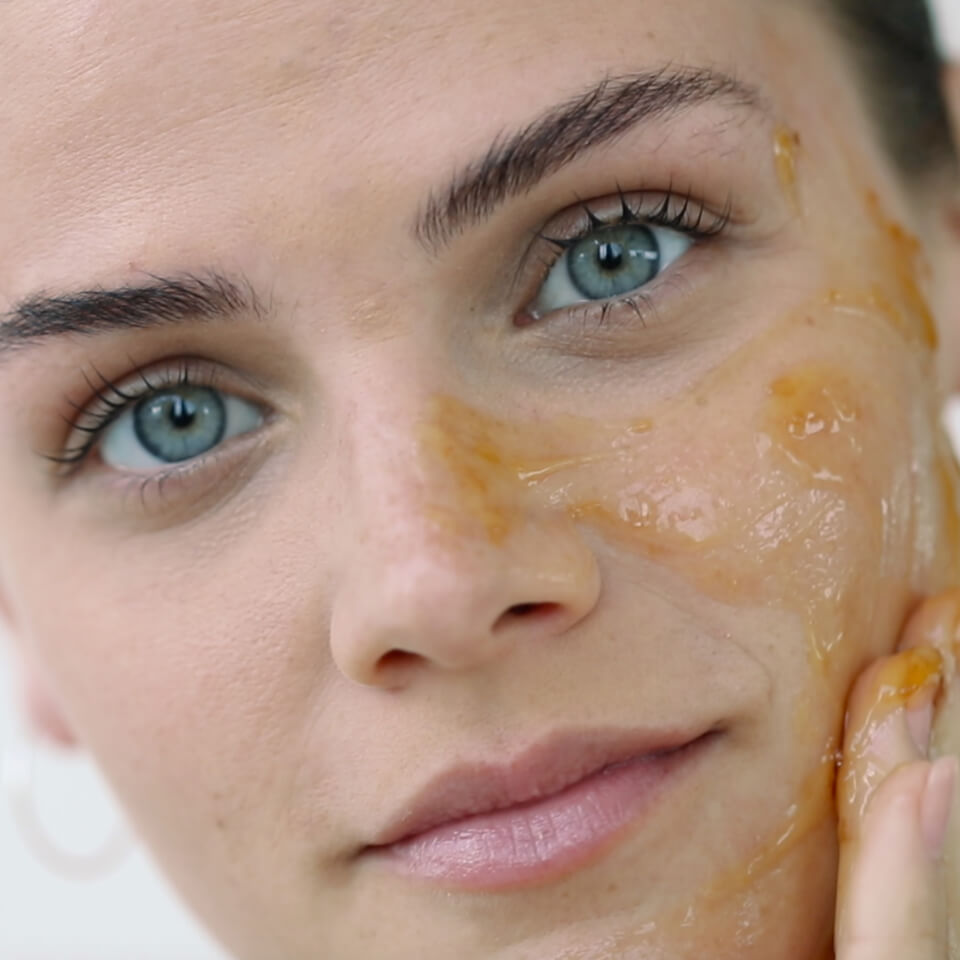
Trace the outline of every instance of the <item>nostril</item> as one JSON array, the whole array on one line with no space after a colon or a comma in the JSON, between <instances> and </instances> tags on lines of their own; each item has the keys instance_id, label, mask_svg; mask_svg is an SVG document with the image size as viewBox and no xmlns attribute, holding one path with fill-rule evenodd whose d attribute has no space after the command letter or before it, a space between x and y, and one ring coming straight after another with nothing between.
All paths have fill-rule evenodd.
<instances>
[{"instance_id":1,"label":"nostril","mask_svg":"<svg viewBox=\"0 0 960 960\"><path fill-rule=\"evenodd\" d=\"M530 603L518 604L510 608L503 614L498 622L497 627L503 626L513 621L520 620L530 621L531 619L546 620L558 614L562 609L560 604L544 602L545 603Z\"/></svg>"},{"instance_id":2,"label":"nostril","mask_svg":"<svg viewBox=\"0 0 960 960\"><path fill-rule=\"evenodd\" d=\"M418 654L413 653L399 649L392 649L386 653L380 658L378 666L380 670L385 670L392 672L403 669L421 658Z\"/></svg>"},{"instance_id":3,"label":"nostril","mask_svg":"<svg viewBox=\"0 0 960 960\"><path fill-rule=\"evenodd\" d=\"M536 611L540 605L533 603L529 603L525 604L520 604L513 607L508 611L508 614L519 617L526 616Z\"/></svg>"}]
</instances>

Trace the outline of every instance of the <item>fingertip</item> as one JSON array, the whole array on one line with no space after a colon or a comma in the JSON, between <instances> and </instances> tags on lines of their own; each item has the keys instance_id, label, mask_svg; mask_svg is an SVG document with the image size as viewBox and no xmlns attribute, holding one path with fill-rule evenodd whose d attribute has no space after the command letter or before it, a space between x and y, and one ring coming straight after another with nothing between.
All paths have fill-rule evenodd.
<instances>
[{"instance_id":1,"label":"fingertip","mask_svg":"<svg viewBox=\"0 0 960 960\"><path fill-rule=\"evenodd\" d=\"M915 800L924 789L936 698L941 686L942 657L932 648L916 648L879 660L866 669L852 692L848 708L842 762L837 779L837 806L843 838L856 838L861 834L866 812L876 792L901 767L922 761Z\"/></svg>"},{"instance_id":2,"label":"fingertip","mask_svg":"<svg viewBox=\"0 0 960 960\"><path fill-rule=\"evenodd\" d=\"M902 632L898 652L924 647L932 647L947 660L954 656L960 619L960 588L955 588L922 600L909 616Z\"/></svg>"},{"instance_id":3,"label":"fingertip","mask_svg":"<svg viewBox=\"0 0 960 960\"><path fill-rule=\"evenodd\" d=\"M943 682L945 663L939 651L929 646L907 649L874 662L858 678L849 695L845 721L845 748L849 752L859 740L860 751L874 739L881 726L894 714L902 713L905 720L910 713L914 717L903 726L916 742L920 754L926 756L933 708ZM917 758L912 752L889 757L895 763ZM930 711L930 724L926 721Z\"/></svg>"}]
</instances>

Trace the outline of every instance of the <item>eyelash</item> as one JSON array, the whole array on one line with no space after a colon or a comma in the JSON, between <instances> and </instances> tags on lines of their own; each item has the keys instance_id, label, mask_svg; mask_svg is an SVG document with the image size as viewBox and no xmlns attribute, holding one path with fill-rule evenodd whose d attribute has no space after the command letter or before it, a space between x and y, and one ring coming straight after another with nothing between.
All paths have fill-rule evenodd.
<instances>
[{"instance_id":1,"label":"eyelash","mask_svg":"<svg viewBox=\"0 0 960 960\"><path fill-rule=\"evenodd\" d=\"M85 441L56 455L43 454L44 458L59 467L65 476L74 472L86 461L108 427L128 408L153 393L173 387L217 387L217 369L187 358L179 361L175 371L165 370L154 383L139 365L133 364L133 375L140 378L144 387L132 393L110 380L91 364L92 372L99 384L84 370L83 377L95 399L92 405L83 406L67 401L78 414L74 419L64 418L72 434L78 431L88 436ZM730 223L732 205L729 201L722 214L712 213L689 192L679 194L670 188L657 206L647 211L631 205L623 191L617 188L621 211L612 219L601 218L586 201L580 204L586 218L579 228L566 237L551 237L539 231L536 236L557 250L557 255L549 262L543 260L544 277L566 251L584 239L605 228L627 225L654 225L678 231L701 243L721 235ZM644 309L650 306L650 297L642 292L604 301L589 301L569 306L565 312L579 314L585 320L602 325L612 310L627 306L635 312L644 326ZM141 479L144 484L162 481L185 468L173 467L169 471L155 473ZM208 456L217 456L217 450L188 462L190 471L199 468Z\"/></svg>"},{"instance_id":2,"label":"eyelash","mask_svg":"<svg viewBox=\"0 0 960 960\"><path fill-rule=\"evenodd\" d=\"M537 237L553 247L558 254L549 261L541 261L544 270L541 283L564 254L581 241L601 230L624 225L654 225L684 233L700 245L725 233L732 219L733 201L729 198L722 212L718 214L710 211L704 204L696 200L690 190L680 194L671 187L664 193L659 205L645 212L639 207L631 206L623 190L618 185L617 194L622 209L614 219L605 219L596 214L587 202L580 202L587 220L573 233L564 237L552 237L538 231ZM622 297L604 301L587 301L569 306L565 312L578 314L581 318L602 325L612 311L622 307L630 307L645 327L645 311L650 308L651 300L648 294L638 292ZM528 325L521 320L520 326Z\"/></svg>"},{"instance_id":3,"label":"eyelash","mask_svg":"<svg viewBox=\"0 0 960 960\"><path fill-rule=\"evenodd\" d=\"M75 419L63 418L72 433L78 431L87 435L87 439L78 446L69 448L58 455L44 455L45 459L57 465L67 474L77 469L88 457L101 438L104 431L127 409L151 394L173 387L197 387L214 388L218 385L215 370L192 360L179 360L176 372L163 371L156 382L151 382L141 366L134 365L134 375L140 378L144 386L133 394L124 390L91 365L91 370L100 382L98 386L85 370L82 375L95 399L94 403L85 407L68 401L78 415ZM189 462L193 469L202 461L203 456ZM163 477L164 473L154 473L148 478L152 481ZM174 467L169 473L176 472L179 468Z\"/></svg>"}]
</instances>

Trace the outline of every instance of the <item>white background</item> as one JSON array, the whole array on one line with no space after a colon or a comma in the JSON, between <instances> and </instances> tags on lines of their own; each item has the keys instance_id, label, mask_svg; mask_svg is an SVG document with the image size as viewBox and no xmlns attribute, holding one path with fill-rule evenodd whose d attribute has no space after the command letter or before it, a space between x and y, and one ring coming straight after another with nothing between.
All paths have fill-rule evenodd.
<instances>
[{"instance_id":1,"label":"white background","mask_svg":"<svg viewBox=\"0 0 960 960\"><path fill-rule=\"evenodd\" d=\"M95 881L66 880L50 872L27 848L4 795L0 795L0 960L229 960L197 925L137 844L115 872ZM95 850L124 819L98 772L87 758L42 750L36 767L38 812L48 830L66 850L85 853ZM13 710L12 667L7 638L0 636L0 764L19 724Z\"/></svg>"},{"instance_id":2,"label":"white background","mask_svg":"<svg viewBox=\"0 0 960 960\"><path fill-rule=\"evenodd\" d=\"M14 822L9 804L0 795L0 960L230 960L201 930L139 847L111 876L90 882L63 880L47 870L28 850ZM37 772L41 816L51 832L68 849L82 852L94 849L122 816L104 782L88 759L43 751ZM13 706L11 662L5 638L0 637L0 761L16 727ZM949 408L946 424L960 449L960 400Z\"/></svg>"}]
</instances>

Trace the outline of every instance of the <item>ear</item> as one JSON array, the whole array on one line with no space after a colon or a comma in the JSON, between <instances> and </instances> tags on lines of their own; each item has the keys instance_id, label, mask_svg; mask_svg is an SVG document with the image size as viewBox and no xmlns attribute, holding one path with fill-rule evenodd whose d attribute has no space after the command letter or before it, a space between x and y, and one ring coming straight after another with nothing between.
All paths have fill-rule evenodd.
<instances>
[{"instance_id":1,"label":"ear","mask_svg":"<svg viewBox=\"0 0 960 960\"><path fill-rule=\"evenodd\" d=\"M37 736L64 749L73 749L77 747L78 741L48 684L39 671L28 665L22 665L20 672L20 700L25 719Z\"/></svg>"},{"instance_id":2,"label":"ear","mask_svg":"<svg viewBox=\"0 0 960 960\"><path fill-rule=\"evenodd\" d=\"M20 645L4 597L2 582L0 580L0 641L6 641L5 645L10 655L14 688L24 720L35 735L64 749L74 749L78 741L48 682L39 666L32 662Z\"/></svg>"}]
</instances>

